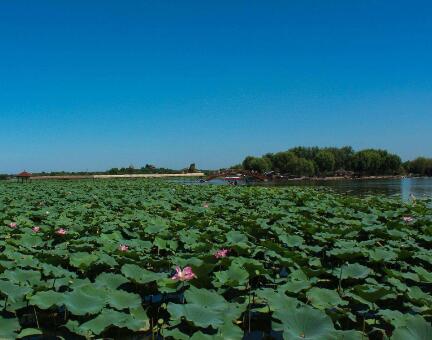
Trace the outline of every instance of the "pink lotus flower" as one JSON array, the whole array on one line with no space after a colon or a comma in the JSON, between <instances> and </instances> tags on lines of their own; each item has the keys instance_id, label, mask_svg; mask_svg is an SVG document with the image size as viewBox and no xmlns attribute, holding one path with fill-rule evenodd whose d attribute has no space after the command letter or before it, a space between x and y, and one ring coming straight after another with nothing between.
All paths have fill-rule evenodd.
<instances>
[{"instance_id":1,"label":"pink lotus flower","mask_svg":"<svg viewBox=\"0 0 432 340\"><path fill-rule=\"evenodd\" d=\"M130 248L126 245L122 244L119 246L119 251L123 252L127 252L129 249Z\"/></svg>"},{"instance_id":2,"label":"pink lotus flower","mask_svg":"<svg viewBox=\"0 0 432 340\"><path fill-rule=\"evenodd\" d=\"M32 229L32 231L36 233L40 231L40 227L38 226L34 226Z\"/></svg>"},{"instance_id":3,"label":"pink lotus flower","mask_svg":"<svg viewBox=\"0 0 432 340\"><path fill-rule=\"evenodd\" d=\"M181 268L177 266L176 268L176 272L174 275L171 279L177 281L188 281L194 279L192 278L197 278L197 277L193 272L191 267L185 267L182 271Z\"/></svg>"},{"instance_id":4,"label":"pink lotus flower","mask_svg":"<svg viewBox=\"0 0 432 340\"><path fill-rule=\"evenodd\" d=\"M204 203L203 206L204 208L208 208L209 206L209 204L208 203Z\"/></svg>"},{"instance_id":5,"label":"pink lotus flower","mask_svg":"<svg viewBox=\"0 0 432 340\"><path fill-rule=\"evenodd\" d=\"M227 256L230 250L228 249L223 248L223 249L218 250L215 254L215 258L220 259L218 258L223 258Z\"/></svg>"},{"instance_id":6,"label":"pink lotus flower","mask_svg":"<svg viewBox=\"0 0 432 340\"><path fill-rule=\"evenodd\" d=\"M409 223L415 220L414 219L414 218L410 216L404 216L403 219L404 222Z\"/></svg>"},{"instance_id":7,"label":"pink lotus flower","mask_svg":"<svg viewBox=\"0 0 432 340\"><path fill-rule=\"evenodd\" d=\"M67 230L63 229L65 228L61 228L57 230L56 233L58 235L63 236L67 234Z\"/></svg>"},{"instance_id":8,"label":"pink lotus flower","mask_svg":"<svg viewBox=\"0 0 432 340\"><path fill-rule=\"evenodd\" d=\"M13 222L9 224L9 227L13 229L15 229L17 227L17 223L15 222Z\"/></svg>"}]
</instances>

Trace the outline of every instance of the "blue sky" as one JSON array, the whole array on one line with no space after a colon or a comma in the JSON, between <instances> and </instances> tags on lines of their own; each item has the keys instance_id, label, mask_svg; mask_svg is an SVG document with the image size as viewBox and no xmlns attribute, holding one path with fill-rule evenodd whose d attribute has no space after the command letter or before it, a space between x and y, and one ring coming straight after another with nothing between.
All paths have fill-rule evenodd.
<instances>
[{"instance_id":1,"label":"blue sky","mask_svg":"<svg viewBox=\"0 0 432 340\"><path fill-rule=\"evenodd\" d=\"M408 159L421 155L432 156L432 4L427 1L180 1L15 1L0 1L0 172L56 170L101 170L119 166L154 164L179 169L193 162L203 168L216 168L235 164L246 156L278 151L299 145L337 146L351 145L356 149L371 147L385 148Z\"/></svg>"}]
</instances>

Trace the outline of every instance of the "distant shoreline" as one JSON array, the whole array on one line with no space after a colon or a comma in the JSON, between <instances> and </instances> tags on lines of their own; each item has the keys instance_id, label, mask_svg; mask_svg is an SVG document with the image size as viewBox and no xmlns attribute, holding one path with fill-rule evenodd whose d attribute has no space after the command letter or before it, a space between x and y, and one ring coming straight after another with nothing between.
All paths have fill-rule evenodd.
<instances>
[{"instance_id":1,"label":"distant shoreline","mask_svg":"<svg viewBox=\"0 0 432 340\"><path fill-rule=\"evenodd\" d=\"M413 176L391 175L384 175L380 176L370 176L354 177L338 176L316 177L301 177L282 179L275 179L275 181L345 181L343 180L350 181L364 180L383 179L393 179L412 178Z\"/></svg>"},{"instance_id":2,"label":"distant shoreline","mask_svg":"<svg viewBox=\"0 0 432 340\"><path fill-rule=\"evenodd\" d=\"M366 180L375 180L386 179L384 180L393 179L416 178L428 178L427 176L423 176L393 175L380 175L376 176L372 176L352 177L339 176L317 177L303 177L293 178L271 179L271 181L278 182L284 182L288 181L292 182L297 181L318 181L316 182L323 181L346 181L353 180L351 181Z\"/></svg>"},{"instance_id":3,"label":"distant shoreline","mask_svg":"<svg viewBox=\"0 0 432 340\"><path fill-rule=\"evenodd\" d=\"M69 180L92 179L120 179L149 178L188 178L207 177L206 173L200 172L195 173L171 174L133 174L111 175L73 175L33 176L28 179L32 180ZM359 177L337 176L315 177L278 178L269 178L262 182L272 182L276 183L291 182L304 182L308 181L313 182L346 181L384 180L411 178L431 178L426 176L404 175L379 175L375 176L365 176Z\"/></svg>"},{"instance_id":4,"label":"distant shoreline","mask_svg":"<svg viewBox=\"0 0 432 340\"><path fill-rule=\"evenodd\" d=\"M105 179L128 178L150 178L183 177L200 177L205 176L204 173L199 172L199 173L172 174L134 174L112 175L86 175L82 176L80 175L58 176L33 176L29 179L34 180L67 180L90 179Z\"/></svg>"}]
</instances>

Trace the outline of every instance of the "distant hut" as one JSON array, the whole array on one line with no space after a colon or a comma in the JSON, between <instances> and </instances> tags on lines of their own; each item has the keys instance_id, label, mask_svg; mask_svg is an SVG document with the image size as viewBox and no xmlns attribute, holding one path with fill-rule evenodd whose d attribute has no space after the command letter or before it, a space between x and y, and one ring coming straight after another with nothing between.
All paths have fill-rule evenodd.
<instances>
[{"instance_id":1,"label":"distant hut","mask_svg":"<svg viewBox=\"0 0 432 340\"><path fill-rule=\"evenodd\" d=\"M18 180L19 183L21 180L21 183L26 182L31 178L32 174L25 171L24 171L20 173L16 175L16 176Z\"/></svg>"}]
</instances>

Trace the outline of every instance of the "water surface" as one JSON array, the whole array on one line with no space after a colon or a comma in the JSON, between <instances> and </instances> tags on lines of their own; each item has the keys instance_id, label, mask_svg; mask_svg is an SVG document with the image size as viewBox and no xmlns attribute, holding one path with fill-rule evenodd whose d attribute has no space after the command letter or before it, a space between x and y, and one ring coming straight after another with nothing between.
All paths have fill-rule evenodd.
<instances>
[{"instance_id":1,"label":"water surface","mask_svg":"<svg viewBox=\"0 0 432 340\"><path fill-rule=\"evenodd\" d=\"M405 200L409 199L411 194L418 198L432 198L432 178L404 178L402 179L391 179L353 180L338 180L316 181L296 181L281 183L263 184L266 185L272 185L276 186L280 185L285 186L320 186L329 187L336 191L344 193L348 193L356 195L379 194L383 194L389 196L400 195Z\"/></svg>"},{"instance_id":2,"label":"water surface","mask_svg":"<svg viewBox=\"0 0 432 340\"><path fill-rule=\"evenodd\" d=\"M418 198L432 198L432 178L405 178L401 179L374 179L368 180L364 179L342 180L308 180L296 181L274 182L262 182L247 185L274 186L302 186L325 187L329 187L338 192L362 196L369 194L381 194L389 196L400 196L405 200L409 199L411 194ZM213 184L218 185L227 185L226 181L219 179L215 179L207 183L200 183L196 180L179 180L183 183L192 184L209 185Z\"/></svg>"}]
</instances>

